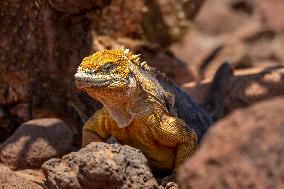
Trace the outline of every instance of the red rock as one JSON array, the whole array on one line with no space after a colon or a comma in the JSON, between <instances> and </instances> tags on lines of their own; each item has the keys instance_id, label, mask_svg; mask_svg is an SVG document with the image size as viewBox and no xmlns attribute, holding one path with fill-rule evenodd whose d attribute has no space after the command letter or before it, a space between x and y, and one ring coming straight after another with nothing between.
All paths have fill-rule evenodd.
<instances>
[{"instance_id":1,"label":"red rock","mask_svg":"<svg viewBox=\"0 0 284 189\"><path fill-rule=\"evenodd\" d=\"M1 146L0 151L0 161L8 166L13 169L25 168L29 167L40 167L43 162L53 157L59 156L64 154L72 150L72 140L73 134L71 130L67 127L63 121L53 118L48 119L39 119L28 121L23 124L15 131L13 135L8 138Z\"/></svg>"},{"instance_id":2,"label":"red rock","mask_svg":"<svg viewBox=\"0 0 284 189\"><path fill-rule=\"evenodd\" d=\"M16 174L26 179L41 185L45 185L45 178L41 170L39 169L21 169L23 170L19 170L15 171Z\"/></svg>"},{"instance_id":3,"label":"red rock","mask_svg":"<svg viewBox=\"0 0 284 189\"><path fill-rule=\"evenodd\" d=\"M107 188L111 189L126 188L147 188L151 189L158 188L157 183L152 174L147 164L147 160L140 151L127 145L123 146L118 144L109 144L98 142L94 142L76 152L73 152L60 158L62 159L54 158L49 160L43 164L42 169L47 181L46 182L50 189L55 189L60 188L65 189L74 188L78 189L91 188Z\"/></svg>"},{"instance_id":4,"label":"red rock","mask_svg":"<svg viewBox=\"0 0 284 189\"><path fill-rule=\"evenodd\" d=\"M266 0L253 1L241 0L208 0L203 5L192 26L192 28L179 43L173 45L171 48L175 55L197 71L199 77L204 78L212 75L220 65L226 60L231 61L237 69L255 67L276 66L283 63L283 33L282 35L283 22L282 15L284 11L282 7L283 1L279 0L266 1Z\"/></svg>"},{"instance_id":5,"label":"red rock","mask_svg":"<svg viewBox=\"0 0 284 189\"><path fill-rule=\"evenodd\" d=\"M262 13L264 17L264 19L269 28L275 31L283 31L284 29L284 19L283 21L284 13L284 1L282 0L268 0L270 1L265 0L261 0L260 2L259 0L259 6Z\"/></svg>"},{"instance_id":6,"label":"red rock","mask_svg":"<svg viewBox=\"0 0 284 189\"><path fill-rule=\"evenodd\" d=\"M224 113L227 114L231 112L235 109L239 107L245 107L250 105L258 101L266 99L277 96L284 95L284 79L284 68L280 67L269 67L265 68L260 68L244 69L239 71L235 71L234 76L226 81L226 85L227 91L223 100L224 102ZM208 90L211 84L211 80L208 79L198 83L196 82L191 82L183 85L182 87L184 91L196 101L201 104L203 103L208 92Z\"/></svg>"},{"instance_id":7,"label":"red rock","mask_svg":"<svg viewBox=\"0 0 284 189\"><path fill-rule=\"evenodd\" d=\"M185 162L178 171L178 180L183 189L194 189L200 188L204 189L221 188L230 188L234 189L255 188L261 189L272 188L279 189L284 187L283 175L284 171L284 116L284 96L261 102L245 109L239 109L220 121L213 125L202 141L200 148L193 157Z\"/></svg>"},{"instance_id":8,"label":"red rock","mask_svg":"<svg viewBox=\"0 0 284 189\"><path fill-rule=\"evenodd\" d=\"M202 64L200 68L200 73L204 78L208 78L213 77L214 74L219 67L224 61L228 61L235 69L246 68L252 67L252 63L249 56L248 51L248 47L242 43L238 42L233 42L235 43L229 43L223 46L222 47L217 54L210 62L210 64L209 64L203 68Z\"/></svg>"},{"instance_id":9,"label":"red rock","mask_svg":"<svg viewBox=\"0 0 284 189\"><path fill-rule=\"evenodd\" d=\"M233 31L237 30L242 27L245 27L247 23L249 23L251 19L256 19L257 22L257 17L254 16L257 14L252 14L253 10L249 10L251 6L253 7L255 5L250 5L248 1L232 0L208 0L203 4L202 8L196 17L194 22L196 27L201 31L207 33L211 35L216 35L233 32ZM243 3L243 7L238 6L237 3Z\"/></svg>"},{"instance_id":10,"label":"red rock","mask_svg":"<svg viewBox=\"0 0 284 189\"><path fill-rule=\"evenodd\" d=\"M201 65L209 55L221 46L223 45L223 40L217 37L213 37L204 35L198 30L195 29L197 28L193 28L189 33L184 36L183 40L179 41L181 42L176 43L171 46L171 50L175 56L185 62L190 69L194 70L196 75L199 75L198 71L199 71Z\"/></svg>"},{"instance_id":11,"label":"red rock","mask_svg":"<svg viewBox=\"0 0 284 189\"><path fill-rule=\"evenodd\" d=\"M16 173L10 169L6 167L0 165L0 188L3 189L43 189L43 187L31 181L20 176Z\"/></svg>"}]
</instances>

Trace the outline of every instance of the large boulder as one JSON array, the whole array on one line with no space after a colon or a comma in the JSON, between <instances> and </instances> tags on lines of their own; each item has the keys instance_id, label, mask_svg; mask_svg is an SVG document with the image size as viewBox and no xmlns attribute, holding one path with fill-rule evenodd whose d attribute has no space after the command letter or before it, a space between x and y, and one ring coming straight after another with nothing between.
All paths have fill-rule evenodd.
<instances>
[{"instance_id":1,"label":"large boulder","mask_svg":"<svg viewBox=\"0 0 284 189\"><path fill-rule=\"evenodd\" d=\"M255 188L261 189L270 188L284 188L284 182L283 178L284 172L284 105L284 99L283 96L271 100L258 103L246 109L241 109L237 110L222 120L218 122L209 130L202 143L200 148L195 155L181 166L178 172L178 180L183 188L194 189L200 188L204 189L215 188L230 188L234 189L238 188L242 189Z\"/></svg>"},{"instance_id":2,"label":"large boulder","mask_svg":"<svg viewBox=\"0 0 284 189\"><path fill-rule=\"evenodd\" d=\"M44 119L39 119L33 120L26 122L19 127L12 136L11 136L1 145L0 150L0 161L8 166L13 169L35 167L40 167L42 163L50 158L59 156L69 152L72 150L72 141L73 135L72 131L68 128L64 122L58 119L52 118L48 118Z\"/></svg>"},{"instance_id":3,"label":"large boulder","mask_svg":"<svg viewBox=\"0 0 284 189\"><path fill-rule=\"evenodd\" d=\"M99 188L107 188L111 189L120 188L158 188L158 184L151 173L146 159L139 150L128 146L122 146L118 144L109 144L98 142L92 143L77 152L73 152L62 157L62 159L54 158L44 163L42 169L47 181L47 186L51 189L55 189L59 188L64 189L75 188L73 189L84 188L94 189Z\"/></svg>"},{"instance_id":4,"label":"large boulder","mask_svg":"<svg viewBox=\"0 0 284 189\"><path fill-rule=\"evenodd\" d=\"M7 167L3 166L0 165L0 188L5 189L16 189L14 188L21 189L41 189L44 188L35 183L20 176L16 173Z\"/></svg>"}]
</instances>

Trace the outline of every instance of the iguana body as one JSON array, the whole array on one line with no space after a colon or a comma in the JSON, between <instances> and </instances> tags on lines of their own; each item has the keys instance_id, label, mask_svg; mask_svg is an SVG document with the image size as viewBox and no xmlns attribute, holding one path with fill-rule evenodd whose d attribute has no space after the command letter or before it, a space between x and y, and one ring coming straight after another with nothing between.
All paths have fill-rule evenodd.
<instances>
[{"instance_id":1,"label":"iguana body","mask_svg":"<svg viewBox=\"0 0 284 189\"><path fill-rule=\"evenodd\" d=\"M85 124L83 128L83 146L94 141L105 141L112 135L118 142L138 148L148 159L151 166L159 170L171 170L177 168L187 157L191 156L196 149L200 139L211 123L210 118L183 92L165 78L162 74L157 73L144 62L140 63L139 56L133 54L127 49L120 48L116 50L102 50L97 52L91 56L85 58L79 67L75 76L77 86L88 93L92 97L102 103L104 107L96 112Z\"/></svg>"}]
</instances>

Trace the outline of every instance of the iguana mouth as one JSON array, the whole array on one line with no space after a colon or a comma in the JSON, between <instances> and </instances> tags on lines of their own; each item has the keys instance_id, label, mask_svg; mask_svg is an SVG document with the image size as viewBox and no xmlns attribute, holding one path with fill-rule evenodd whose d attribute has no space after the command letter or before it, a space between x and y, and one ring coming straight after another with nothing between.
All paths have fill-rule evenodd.
<instances>
[{"instance_id":1,"label":"iguana mouth","mask_svg":"<svg viewBox=\"0 0 284 189\"><path fill-rule=\"evenodd\" d=\"M93 86L94 87L102 87L107 86L111 83L112 83L113 78L111 76L107 75L99 75L89 74L82 72L78 72L73 76L75 76L76 84L78 88L85 88Z\"/></svg>"}]
</instances>

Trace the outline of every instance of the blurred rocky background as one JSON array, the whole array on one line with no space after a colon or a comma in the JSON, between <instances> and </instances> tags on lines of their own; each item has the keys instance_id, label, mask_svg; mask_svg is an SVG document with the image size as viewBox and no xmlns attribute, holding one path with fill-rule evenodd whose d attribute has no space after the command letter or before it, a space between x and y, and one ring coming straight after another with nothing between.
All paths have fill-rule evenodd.
<instances>
[{"instance_id":1,"label":"blurred rocky background","mask_svg":"<svg viewBox=\"0 0 284 189\"><path fill-rule=\"evenodd\" d=\"M159 67L173 77L178 73L171 69L176 67L186 74L188 72L184 68L184 63L166 51L173 42L179 40L191 25L190 21L196 14L203 0L182 1L122 0L91 0L83 1L63 0L32 0L25 2L14 0L5 0L0 2L0 34L1 40L0 45L1 51L0 58L0 141L4 141L22 122L35 118L48 117L59 117L75 128L82 123L100 106L75 89L73 76L82 59L99 49L119 47L123 44L133 50L141 51L147 60L152 64ZM188 79L193 79L190 73ZM189 80L184 78L184 82Z\"/></svg>"},{"instance_id":2,"label":"blurred rocky background","mask_svg":"<svg viewBox=\"0 0 284 189\"><path fill-rule=\"evenodd\" d=\"M0 5L0 166L0 188L47 188L98 188L108 183L110 188L135 188L143 187L143 182L149 188L176 188L178 183L165 182L160 178L155 178L147 167L147 163L143 155L135 149L113 145L98 144L90 146L75 153L69 153L79 149L81 128L90 115L101 106L75 88L73 76L82 59L100 49L118 48L123 45L140 54L149 64L165 73L199 103L203 104L215 72L222 63L228 61L233 73L222 82L226 91L225 96L213 96L218 103L221 99L224 116L209 131L196 154L182 166L178 172L177 181L182 188L284 188L284 156L283 137L284 122L283 118L284 76L284 0L98 0L75 1L71 0L1 0ZM104 180L91 183L90 180L99 177L107 177L112 175L109 181ZM132 154L132 158L122 160L126 154ZM101 169L95 167L105 159ZM88 154L98 158L90 161ZM111 162L116 162L120 168L115 168ZM105 157L104 153L110 153L112 158Z\"/></svg>"}]
</instances>

